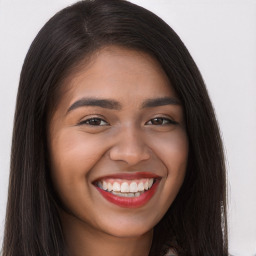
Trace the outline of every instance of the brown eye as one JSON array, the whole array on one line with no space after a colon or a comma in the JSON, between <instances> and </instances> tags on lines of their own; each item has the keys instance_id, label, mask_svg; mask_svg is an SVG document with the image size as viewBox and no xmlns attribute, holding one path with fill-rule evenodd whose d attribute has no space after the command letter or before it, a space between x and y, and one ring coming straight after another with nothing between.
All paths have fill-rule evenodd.
<instances>
[{"instance_id":1,"label":"brown eye","mask_svg":"<svg viewBox=\"0 0 256 256\"><path fill-rule=\"evenodd\" d=\"M160 117L158 118L154 118L147 122L146 124L155 125L164 125L173 124L177 124L177 122L166 118L162 118Z\"/></svg>"},{"instance_id":2,"label":"brown eye","mask_svg":"<svg viewBox=\"0 0 256 256\"><path fill-rule=\"evenodd\" d=\"M154 125L162 125L164 123L164 119L162 118L155 118L151 120L151 123Z\"/></svg>"},{"instance_id":3,"label":"brown eye","mask_svg":"<svg viewBox=\"0 0 256 256\"><path fill-rule=\"evenodd\" d=\"M85 120L79 123L80 125L84 125L99 126L103 126L108 125L108 123L102 119L100 118L91 118L86 120Z\"/></svg>"}]
</instances>

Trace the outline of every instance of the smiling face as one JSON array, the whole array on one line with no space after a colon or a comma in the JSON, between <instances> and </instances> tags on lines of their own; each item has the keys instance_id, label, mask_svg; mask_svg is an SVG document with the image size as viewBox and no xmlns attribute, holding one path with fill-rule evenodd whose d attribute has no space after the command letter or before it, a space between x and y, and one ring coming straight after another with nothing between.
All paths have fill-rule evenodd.
<instances>
[{"instance_id":1,"label":"smiling face","mask_svg":"<svg viewBox=\"0 0 256 256\"><path fill-rule=\"evenodd\" d=\"M79 72L67 79L57 106L49 122L48 133L48 144L51 163L51 173L54 186L59 197L66 210L65 217L69 222L92 231L105 233L119 237L133 237L141 235L151 230L158 223L174 200L182 184L185 174L188 151L188 141L184 121L183 110L179 100L166 75L157 61L145 53L112 46L101 50L94 55L91 62L79 70Z\"/></svg>"}]
</instances>

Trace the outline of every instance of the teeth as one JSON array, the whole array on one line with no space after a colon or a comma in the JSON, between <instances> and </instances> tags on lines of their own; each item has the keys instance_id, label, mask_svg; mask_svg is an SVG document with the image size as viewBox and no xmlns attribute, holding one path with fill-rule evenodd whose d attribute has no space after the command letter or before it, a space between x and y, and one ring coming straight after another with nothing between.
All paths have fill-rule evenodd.
<instances>
[{"instance_id":1,"label":"teeth","mask_svg":"<svg viewBox=\"0 0 256 256\"><path fill-rule=\"evenodd\" d=\"M110 183L107 184L107 189L108 191L112 191L112 184Z\"/></svg>"},{"instance_id":2,"label":"teeth","mask_svg":"<svg viewBox=\"0 0 256 256\"><path fill-rule=\"evenodd\" d=\"M153 178L151 179L149 179L148 188L151 188L153 184Z\"/></svg>"},{"instance_id":3,"label":"teeth","mask_svg":"<svg viewBox=\"0 0 256 256\"><path fill-rule=\"evenodd\" d=\"M118 182L114 182L113 187L112 186L113 191L120 191L121 188L119 183Z\"/></svg>"},{"instance_id":4,"label":"teeth","mask_svg":"<svg viewBox=\"0 0 256 256\"><path fill-rule=\"evenodd\" d=\"M147 190L148 190L148 184L149 186L148 179L144 184L144 189Z\"/></svg>"},{"instance_id":5,"label":"teeth","mask_svg":"<svg viewBox=\"0 0 256 256\"><path fill-rule=\"evenodd\" d=\"M102 183L99 181L98 183L97 181L97 186L102 189L103 189Z\"/></svg>"},{"instance_id":6,"label":"teeth","mask_svg":"<svg viewBox=\"0 0 256 256\"><path fill-rule=\"evenodd\" d=\"M127 193L127 197L135 197L135 194L133 193Z\"/></svg>"},{"instance_id":7,"label":"teeth","mask_svg":"<svg viewBox=\"0 0 256 256\"><path fill-rule=\"evenodd\" d=\"M141 181L138 185L138 191L144 191L144 186L142 182Z\"/></svg>"},{"instance_id":8,"label":"teeth","mask_svg":"<svg viewBox=\"0 0 256 256\"><path fill-rule=\"evenodd\" d=\"M127 182L125 182L121 184L121 192L129 192L129 186Z\"/></svg>"},{"instance_id":9,"label":"teeth","mask_svg":"<svg viewBox=\"0 0 256 256\"><path fill-rule=\"evenodd\" d=\"M136 182L132 182L130 185L129 192L138 192L137 183Z\"/></svg>"},{"instance_id":10,"label":"teeth","mask_svg":"<svg viewBox=\"0 0 256 256\"><path fill-rule=\"evenodd\" d=\"M97 186L102 189L104 190L118 192L127 193L131 193L131 194L135 193L142 192L151 188L153 184L154 180L153 178L145 180L144 179L144 184L141 180L138 184L134 181L131 182L129 186L128 182L124 182L120 183L115 181L114 183L103 181L101 181L97 182Z\"/></svg>"},{"instance_id":11,"label":"teeth","mask_svg":"<svg viewBox=\"0 0 256 256\"><path fill-rule=\"evenodd\" d=\"M123 197L137 197L141 195L141 193L140 192L134 193L123 193L112 191L111 193L118 196Z\"/></svg>"},{"instance_id":12,"label":"teeth","mask_svg":"<svg viewBox=\"0 0 256 256\"><path fill-rule=\"evenodd\" d=\"M108 186L107 182L103 181L103 189L106 190L107 190Z\"/></svg>"}]
</instances>

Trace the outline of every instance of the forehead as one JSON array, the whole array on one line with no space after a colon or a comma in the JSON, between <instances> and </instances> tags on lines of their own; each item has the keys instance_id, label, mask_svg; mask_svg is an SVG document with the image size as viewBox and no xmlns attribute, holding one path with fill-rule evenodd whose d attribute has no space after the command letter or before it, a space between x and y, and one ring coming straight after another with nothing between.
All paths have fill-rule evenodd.
<instances>
[{"instance_id":1,"label":"forehead","mask_svg":"<svg viewBox=\"0 0 256 256\"><path fill-rule=\"evenodd\" d=\"M166 74L157 60L150 55L143 52L115 46L109 46L98 51L92 55L89 62L88 61L81 65L78 71L70 74L64 85L64 93L61 95L69 101L75 101L82 97L116 98L121 100L127 99L131 102L135 101L139 99L152 98L152 96L161 97L173 96L177 97L175 92Z\"/></svg>"}]
</instances>

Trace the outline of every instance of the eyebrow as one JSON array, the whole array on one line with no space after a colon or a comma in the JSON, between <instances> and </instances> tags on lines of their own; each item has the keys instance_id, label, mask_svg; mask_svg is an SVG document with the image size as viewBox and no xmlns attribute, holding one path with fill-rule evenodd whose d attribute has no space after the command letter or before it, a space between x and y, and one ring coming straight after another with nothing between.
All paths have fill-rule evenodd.
<instances>
[{"instance_id":1,"label":"eyebrow","mask_svg":"<svg viewBox=\"0 0 256 256\"><path fill-rule=\"evenodd\" d=\"M95 106L103 108L119 110L121 109L121 104L118 102L114 100L101 99L93 98L83 98L75 102L69 107L67 112L69 112L77 108L87 106Z\"/></svg>"},{"instance_id":2,"label":"eyebrow","mask_svg":"<svg viewBox=\"0 0 256 256\"><path fill-rule=\"evenodd\" d=\"M144 103L143 101L142 108L146 108L162 106L167 105L181 105L181 103L177 98L171 97L161 97L163 98L159 98L147 99Z\"/></svg>"},{"instance_id":3,"label":"eyebrow","mask_svg":"<svg viewBox=\"0 0 256 256\"><path fill-rule=\"evenodd\" d=\"M121 110L122 108L121 104L117 101L109 99L86 98L85 98L81 98L83 99L80 99L75 102L68 108L67 113L71 111L80 107L91 106L95 106L103 108L111 109L116 110ZM149 99L145 100L142 104L142 108L148 108L161 106L168 105L181 105L181 103L177 98L169 97L163 97L161 98L157 98Z\"/></svg>"}]
</instances>

